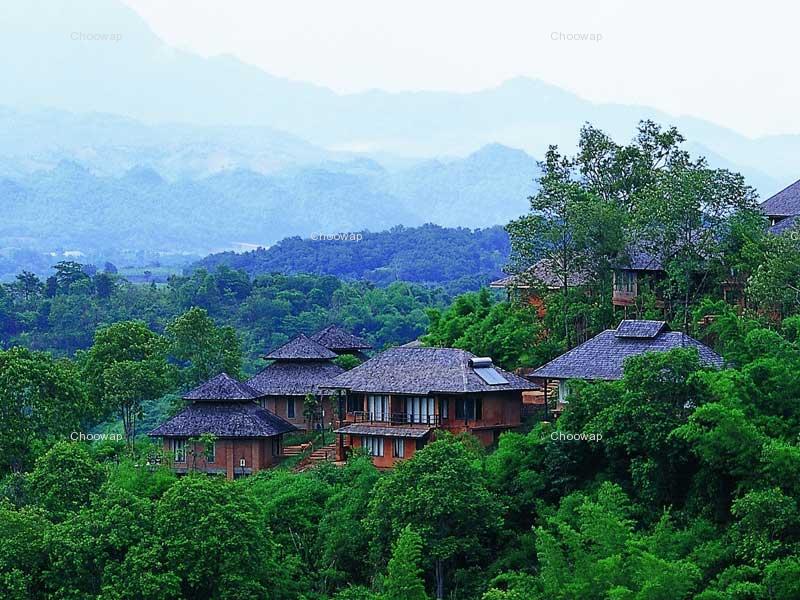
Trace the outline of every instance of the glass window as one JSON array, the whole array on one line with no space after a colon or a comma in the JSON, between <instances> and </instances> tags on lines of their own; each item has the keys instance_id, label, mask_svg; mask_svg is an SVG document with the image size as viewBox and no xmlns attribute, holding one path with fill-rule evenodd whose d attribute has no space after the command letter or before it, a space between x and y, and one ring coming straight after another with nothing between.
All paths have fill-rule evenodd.
<instances>
[{"instance_id":1,"label":"glass window","mask_svg":"<svg viewBox=\"0 0 800 600\"><path fill-rule=\"evenodd\" d=\"M175 462L181 463L186 461L186 454L185 439L176 439L174 438L169 440L169 448Z\"/></svg>"},{"instance_id":2,"label":"glass window","mask_svg":"<svg viewBox=\"0 0 800 600\"><path fill-rule=\"evenodd\" d=\"M403 438L393 438L393 457L398 458L404 458L404 453L405 439Z\"/></svg>"},{"instance_id":3,"label":"glass window","mask_svg":"<svg viewBox=\"0 0 800 600\"><path fill-rule=\"evenodd\" d=\"M347 412L355 412L363 410L363 396L349 394L347 397Z\"/></svg>"},{"instance_id":4,"label":"glass window","mask_svg":"<svg viewBox=\"0 0 800 600\"><path fill-rule=\"evenodd\" d=\"M210 463L214 463L216 459L216 445L215 441L210 443L206 444L204 450L207 462Z\"/></svg>"},{"instance_id":5,"label":"glass window","mask_svg":"<svg viewBox=\"0 0 800 600\"><path fill-rule=\"evenodd\" d=\"M376 436L361 436L361 446L373 456L381 457L384 456L384 438Z\"/></svg>"},{"instance_id":6,"label":"glass window","mask_svg":"<svg viewBox=\"0 0 800 600\"><path fill-rule=\"evenodd\" d=\"M441 419L448 419L449 403L448 398L441 398L439 401L439 415Z\"/></svg>"},{"instance_id":7,"label":"glass window","mask_svg":"<svg viewBox=\"0 0 800 600\"><path fill-rule=\"evenodd\" d=\"M368 395L368 411L370 415L370 420L379 421L385 421L389 420L389 395Z\"/></svg>"},{"instance_id":8,"label":"glass window","mask_svg":"<svg viewBox=\"0 0 800 600\"><path fill-rule=\"evenodd\" d=\"M279 456L281 453L281 437L274 437L271 441L271 450L273 456Z\"/></svg>"},{"instance_id":9,"label":"glass window","mask_svg":"<svg viewBox=\"0 0 800 600\"><path fill-rule=\"evenodd\" d=\"M405 399L405 410L407 423L433 423L435 412L434 409L435 403L433 397L410 397Z\"/></svg>"},{"instance_id":10,"label":"glass window","mask_svg":"<svg viewBox=\"0 0 800 600\"><path fill-rule=\"evenodd\" d=\"M288 399L287 400L287 417L290 418L295 418L295 400L294 398L290 398Z\"/></svg>"},{"instance_id":11,"label":"glass window","mask_svg":"<svg viewBox=\"0 0 800 600\"><path fill-rule=\"evenodd\" d=\"M456 418L466 420L481 420L482 416L482 400L479 398L465 398L456 401Z\"/></svg>"}]
</instances>

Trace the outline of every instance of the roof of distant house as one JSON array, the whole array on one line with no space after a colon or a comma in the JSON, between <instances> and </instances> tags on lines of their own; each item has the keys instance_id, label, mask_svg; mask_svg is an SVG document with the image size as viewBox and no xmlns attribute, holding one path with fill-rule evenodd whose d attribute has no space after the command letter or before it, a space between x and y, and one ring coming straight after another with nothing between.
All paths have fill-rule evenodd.
<instances>
[{"instance_id":1,"label":"roof of distant house","mask_svg":"<svg viewBox=\"0 0 800 600\"><path fill-rule=\"evenodd\" d=\"M563 285L561 268L558 261L552 259L544 258L538 261L523 273L513 275L493 281L489 285L494 288L512 288L524 289L535 287L538 283L550 289L560 289ZM568 286L573 287L583 285L589 281L590 275L583 270L568 272L567 281Z\"/></svg>"},{"instance_id":2,"label":"roof of distant house","mask_svg":"<svg viewBox=\"0 0 800 600\"><path fill-rule=\"evenodd\" d=\"M186 393L183 397L185 400L196 401L202 401L221 402L219 401L238 402L253 400L259 398L264 395L247 384L239 381L229 376L225 373L222 373Z\"/></svg>"},{"instance_id":3,"label":"roof of distant house","mask_svg":"<svg viewBox=\"0 0 800 600\"><path fill-rule=\"evenodd\" d=\"M328 349L336 352L371 349L372 347L367 341L362 338L352 334L335 325L331 325L310 336L312 340L320 344Z\"/></svg>"},{"instance_id":4,"label":"roof of distant house","mask_svg":"<svg viewBox=\"0 0 800 600\"><path fill-rule=\"evenodd\" d=\"M791 229L800 224L800 215L793 215L795 216L786 217L782 219L774 225L769 228L769 232L773 234L781 234Z\"/></svg>"},{"instance_id":5,"label":"roof of distant house","mask_svg":"<svg viewBox=\"0 0 800 600\"><path fill-rule=\"evenodd\" d=\"M148 434L153 437L197 437L204 434L211 434L219 438L248 438L271 437L297 430L295 426L252 401L244 402L195 402Z\"/></svg>"},{"instance_id":6,"label":"roof of distant house","mask_svg":"<svg viewBox=\"0 0 800 600\"><path fill-rule=\"evenodd\" d=\"M272 351L264 357L265 359L281 361L302 361L307 360L311 361L326 360L336 358L337 354L324 346L303 334L299 335Z\"/></svg>"},{"instance_id":7,"label":"roof of distant house","mask_svg":"<svg viewBox=\"0 0 800 600\"><path fill-rule=\"evenodd\" d=\"M678 348L697 348L702 365L719 369L724 363L723 359L710 348L684 333L670 331L666 323L658 321L624 320L616 330L607 330L530 373L532 377L554 379L617 380L623 377L624 362L628 357L649 352L663 352Z\"/></svg>"},{"instance_id":8,"label":"roof of distant house","mask_svg":"<svg viewBox=\"0 0 800 600\"><path fill-rule=\"evenodd\" d=\"M286 396L304 396L309 393L327 393L331 390L323 390L319 387L328 382L338 375L344 372L344 369L326 359L325 361L276 361L266 367L247 381L248 385L259 391L262 396L273 396L277 395Z\"/></svg>"},{"instance_id":9,"label":"roof of distant house","mask_svg":"<svg viewBox=\"0 0 800 600\"><path fill-rule=\"evenodd\" d=\"M511 373L494 366L488 358L480 359L470 352L451 348L404 348L400 347L388 350L352 369L341 374L323 387L344 388L355 392L410 394L448 393L459 394L475 392L516 391L538 389L537 385Z\"/></svg>"},{"instance_id":10,"label":"roof of distant house","mask_svg":"<svg viewBox=\"0 0 800 600\"><path fill-rule=\"evenodd\" d=\"M784 217L800 215L800 179L769 198L759 205L763 213L769 216L780 217Z\"/></svg>"}]
</instances>

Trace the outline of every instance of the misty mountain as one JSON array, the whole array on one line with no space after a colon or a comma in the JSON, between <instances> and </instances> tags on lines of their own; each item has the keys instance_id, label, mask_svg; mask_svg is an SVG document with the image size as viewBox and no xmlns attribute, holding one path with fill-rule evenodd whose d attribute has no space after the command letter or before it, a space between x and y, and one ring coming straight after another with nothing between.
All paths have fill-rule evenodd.
<instances>
[{"instance_id":1,"label":"misty mountain","mask_svg":"<svg viewBox=\"0 0 800 600\"><path fill-rule=\"evenodd\" d=\"M99 255L120 250L204 254L225 249L268 246L288 236L308 237L312 234L388 229L396 225L416 226L431 221L474 228L501 225L528 210L528 198L535 190L536 162L523 152L493 144L463 159L433 161L391 172L372 160L358 159L295 167L269 175L246 169L223 170L205 177L170 180L149 166L138 166L119 176L97 174L79 162L63 160L51 169L0 179L0 196L5 210L0 229L0 249L31 248L46 252L61 248Z\"/></svg>"},{"instance_id":2,"label":"misty mountain","mask_svg":"<svg viewBox=\"0 0 800 600\"><path fill-rule=\"evenodd\" d=\"M471 93L424 92L390 93L379 91L339 95L325 88L275 77L229 56L205 58L171 47L158 38L135 12L116 0L86 0L80 12L65 0L36 0L14 6L6 3L0 25L0 49L7 64L0 85L0 96L6 104L17 106L47 106L81 112L110 112L153 123L190 123L203 126L224 125L264 127L282 131L318 146L350 151L381 152L420 157L467 154L488 143L502 143L540 157L552 142L571 150L583 122L595 123L621 142L629 140L639 119L650 118L664 124L676 124L691 140L729 162L758 184L763 197L798 178L795 156L800 155L800 136L774 136L752 139L703 120L669 115L649 107L591 103L547 83L518 77L492 89ZM117 41L82 41L73 39L75 32L104 32L120 36ZM31 3L40 17L31 24Z\"/></svg>"}]
</instances>

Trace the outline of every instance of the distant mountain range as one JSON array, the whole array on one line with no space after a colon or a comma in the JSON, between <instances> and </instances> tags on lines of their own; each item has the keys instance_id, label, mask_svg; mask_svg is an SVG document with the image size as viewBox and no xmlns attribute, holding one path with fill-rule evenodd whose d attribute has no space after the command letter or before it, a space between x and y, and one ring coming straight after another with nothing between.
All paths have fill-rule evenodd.
<instances>
[{"instance_id":1,"label":"distant mountain range","mask_svg":"<svg viewBox=\"0 0 800 600\"><path fill-rule=\"evenodd\" d=\"M322 87L275 77L229 56L205 58L171 47L158 38L135 12L117 0L83 0L80 11L68 0L35 0L23 3L5 3L0 21L0 50L5 60L0 96L5 104L18 107L52 107L83 113L95 111L118 114L153 123L188 123L201 126L253 126L282 131L322 148L417 157L465 155L488 143L500 143L540 157L550 143L570 149L575 143L579 127L588 120L621 141L631 138L636 124L642 117L678 126L693 144L692 150L712 156L712 162L728 165L744 173L765 197L800 177L800 135L773 136L752 139L706 121L688 117L676 117L648 107L590 103L566 91L540 81L519 78L493 89L472 93L422 92L389 93L378 91L341 95ZM72 39L75 32L108 32L120 36L119 41L89 42ZM296 147L297 155L313 156L313 150Z\"/></svg>"},{"instance_id":2,"label":"distant mountain range","mask_svg":"<svg viewBox=\"0 0 800 600\"><path fill-rule=\"evenodd\" d=\"M640 118L678 126L689 140L688 150L707 156L712 165L742 172L764 198L800 177L800 135L751 139L703 120L671 116L648 107L594 104L541 81L517 78L493 89L467 94L441 92L337 94L320 86L280 79L228 56L205 58L167 46L136 13L117 0L83 0L79 10L68 0L35 0L3 4L0 22L0 51L5 59L0 91L0 278L28 265L45 265L67 255L95 261L148 254L147 262L162 254L197 256L220 250L266 247L286 237L345 231L378 230L431 223L451 227L483 228L503 224L528 210L527 197L535 193L536 161L550 143L572 150L582 123L592 122L622 142L630 139ZM115 34L117 41L84 41L73 39L76 32Z\"/></svg>"},{"instance_id":3,"label":"distant mountain range","mask_svg":"<svg viewBox=\"0 0 800 600\"><path fill-rule=\"evenodd\" d=\"M446 226L486 227L503 224L527 210L527 197L535 191L536 162L523 152L494 144L465 158L449 161L433 160L390 171L373 161L362 159L292 167L269 175L246 169L224 170L203 177L168 180L151 167L135 167L121 176L98 175L76 161L61 161L51 169L0 178L0 194L5 212L0 227L0 248L67 249L92 256L109 256L111 252L145 250L169 253L187 252L202 255L220 249L268 246L288 236L389 229L397 224L418 225L431 221Z\"/></svg>"}]
</instances>

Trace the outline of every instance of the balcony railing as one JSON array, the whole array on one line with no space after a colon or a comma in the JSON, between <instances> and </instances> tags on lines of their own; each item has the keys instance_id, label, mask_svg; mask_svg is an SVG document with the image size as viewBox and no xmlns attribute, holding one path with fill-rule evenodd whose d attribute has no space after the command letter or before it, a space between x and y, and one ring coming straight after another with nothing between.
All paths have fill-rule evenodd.
<instances>
[{"instance_id":1,"label":"balcony railing","mask_svg":"<svg viewBox=\"0 0 800 600\"><path fill-rule=\"evenodd\" d=\"M394 425L426 425L432 427L436 427L440 426L443 419L438 415L411 414L409 413L379 413L363 411L353 411L349 413L355 423L376 423Z\"/></svg>"}]
</instances>

